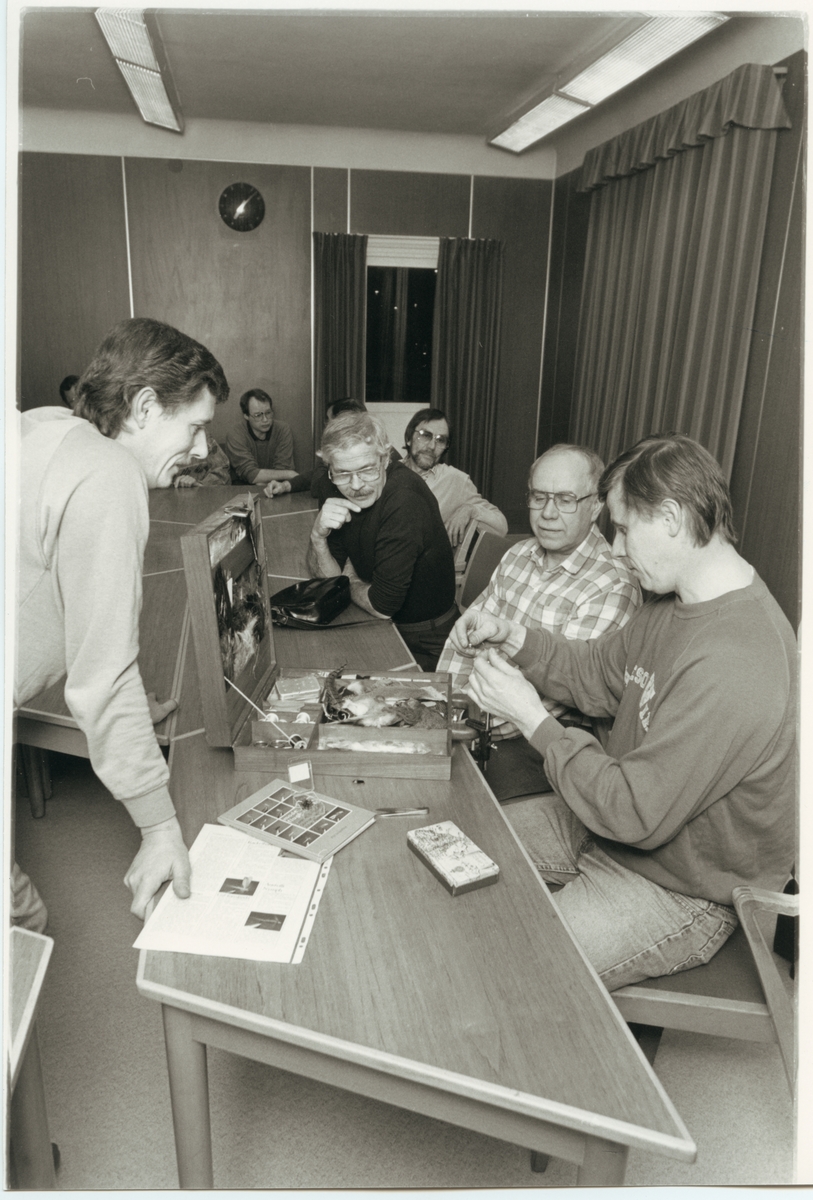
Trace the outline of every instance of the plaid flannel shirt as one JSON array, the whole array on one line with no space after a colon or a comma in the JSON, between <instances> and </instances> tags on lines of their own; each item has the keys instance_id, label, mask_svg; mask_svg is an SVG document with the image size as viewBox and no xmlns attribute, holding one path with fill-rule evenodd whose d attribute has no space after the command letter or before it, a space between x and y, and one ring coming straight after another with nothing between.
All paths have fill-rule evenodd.
<instances>
[{"instance_id":1,"label":"plaid flannel shirt","mask_svg":"<svg viewBox=\"0 0 813 1200\"><path fill-rule=\"evenodd\" d=\"M551 568L546 567L546 554L534 537L509 548L495 570L489 584L469 608L509 619L533 629L541 628L574 639L592 639L606 631L624 626L641 602L640 590L636 579L627 566L612 557L610 546L594 524L587 537L563 562ZM455 690L460 690L466 685L473 661L459 654L447 641L436 668L438 672L451 672ZM590 721L575 710L542 696L543 704L553 716L590 725ZM493 723L493 731L503 737L517 736L516 727L507 720Z\"/></svg>"}]
</instances>

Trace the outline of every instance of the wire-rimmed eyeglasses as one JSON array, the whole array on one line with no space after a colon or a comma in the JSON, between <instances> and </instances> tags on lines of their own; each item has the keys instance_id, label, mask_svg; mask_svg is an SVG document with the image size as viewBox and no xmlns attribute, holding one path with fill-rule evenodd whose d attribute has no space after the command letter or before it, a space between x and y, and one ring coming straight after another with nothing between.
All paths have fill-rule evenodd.
<instances>
[{"instance_id":1,"label":"wire-rimmed eyeglasses","mask_svg":"<svg viewBox=\"0 0 813 1200\"><path fill-rule=\"evenodd\" d=\"M529 489L526 494L526 501L529 509L544 509L551 500L559 512L565 514L575 513L579 504L585 499L595 496L596 492L589 493L578 497L574 494L567 492L553 493Z\"/></svg>"},{"instance_id":2,"label":"wire-rimmed eyeglasses","mask_svg":"<svg viewBox=\"0 0 813 1200\"><path fill-rule=\"evenodd\" d=\"M382 458L375 464L371 464L352 471L346 470L335 470L328 466L328 477L336 486L340 487L350 484L354 477L361 481L370 482L374 480L379 476L384 459Z\"/></svg>"}]
</instances>

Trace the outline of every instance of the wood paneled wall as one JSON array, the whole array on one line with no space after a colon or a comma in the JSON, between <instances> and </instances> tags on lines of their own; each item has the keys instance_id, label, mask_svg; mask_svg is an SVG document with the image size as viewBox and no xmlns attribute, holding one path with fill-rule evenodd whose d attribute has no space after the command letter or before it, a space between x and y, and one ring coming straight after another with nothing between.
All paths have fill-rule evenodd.
<instances>
[{"instance_id":1,"label":"wood paneled wall","mask_svg":"<svg viewBox=\"0 0 813 1200\"><path fill-rule=\"evenodd\" d=\"M552 183L547 181L476 177L474 184L472 237L501 239L505 246L497 430L490 499L506 514L511 532L523 532L528 529L528 514L524 499L528 468L533 460L538 408L543 334L544 326Z\"/></svg>"},{"instance_id":2,"label":"wood paneled wall","mask_svg":"<svg viewBox=\"0 0 813 1200\"><path fill-rule=\"evenodd\" d=\"M293 428L297 465L304 470L311 466L310 262L310 170L306 168L172 160L126 159L126 169L135 315L151 316L177 326L206 345L221 362L232 390L230 399L216 414L213 431L217 438L226 433L232 421L239 420L238 398L248 387L261 387L274 398L275 412ZM264 196L265 218L255 231L234 233L218 216L218 199L224 187L239 180L254 184Z\"/></svg>"},{"instance_id":3,"label":"wood paneled wall","mask_svg":"<svg viewBox=\"0 0 813 1200\"><path fill-rule=\"evenodd\" d=\"M468 176L361 170L352 170L350 180L351 233L410 236L467 237L471 180Z\"/></svg>"},{"instance_id":4,"label":"wood paneled wall","mask_svg":"<svg viewBox=\"0 0 813 1200\"><path fill-rule=\"evenodd\" d=\"M490 498L507 514L512 530L528 526L523 496L526 469L534 455L544 314L552 182L535 180L482 178L464 176L283 166L128 158L125 164L134 312L172 323L208 346L222 363L233 393L227 405L218 409L212 431L221 439L236 416L238 396L249 387L260 386L274 396L276 411L293 427L298 468L311 467L311 225L334 233L348 229L348 197L352 231L423 236L468 236L500 238L506 247L496 456ZM23 404L59 403L57 384L66 373L80 372L113 320L130 315L121 159L25 154L23 170L21 307ZM234 234L220 219L216 205L223 187L240 179L257 185L264 197L267 215L256 231Z\"/></svg>"},{"instance_id":5,"label":"wood paneled wall","mask_svg":"<svg viewBox=\"0 0 813 1200\"><path fill-rule=\"evenodd\" d=\"M792 129L779 132L755 315L753 336L731 483L732 497L742 553L757 569L795 628L799 625L801 593L802 338L804 240L805 100L806 54L802 51L785 61L788 71L783 91Z\"/></svg>"},{"instance_id":6,"label":"wood paneled wall","mask_svg":"<svg viewBox=\"0 0 813 1200\"><path fill-rule=\"evenodd\" d=\"M22 156L19 200L20 242L18 310L19 326L19 395L22 410L52 404L60 405L59 384L67 374L80 374L111 324L130 315L121 160L108 157L28 154Z\"/></svg>"}]
</instances>

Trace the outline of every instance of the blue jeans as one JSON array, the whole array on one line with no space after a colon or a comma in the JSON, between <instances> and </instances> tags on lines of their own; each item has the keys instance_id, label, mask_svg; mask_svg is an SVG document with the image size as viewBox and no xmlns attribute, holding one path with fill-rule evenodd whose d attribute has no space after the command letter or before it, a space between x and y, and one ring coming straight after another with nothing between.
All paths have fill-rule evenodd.
<instances>
[{"instance_id":1,"label":"blue jeans","mask_svg":"<svg viewBox=\"0 0 813 1200\"><path fill-rule=\"evenodd\" d=\"M709 961L738 926L733 908L665 889L616 862L595 843L594 837L557 794L521 799L502 808L544 880L565 885L554 895L555 904L609 991L646 979L676 973Z\"/></svg>"}]
</instances>

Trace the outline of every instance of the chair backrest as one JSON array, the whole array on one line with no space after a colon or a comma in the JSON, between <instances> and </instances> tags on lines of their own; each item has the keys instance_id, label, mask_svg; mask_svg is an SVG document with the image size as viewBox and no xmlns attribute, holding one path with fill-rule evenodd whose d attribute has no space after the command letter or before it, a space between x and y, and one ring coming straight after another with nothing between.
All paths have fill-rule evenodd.
<instances>
[{"instance_id":1,"label":"chair backrest","mask_svg":"<svg viewBox=\"0 0 813 1200\"><path fill-rule=\"evenodd\" d=\"M461 610L469 606L487 585L497 565L509 547L529 537L530 533L514 534L501 536L489 531L481 531L470 557L463 578L458 603Z\"/></svg>"}]
</instances>

